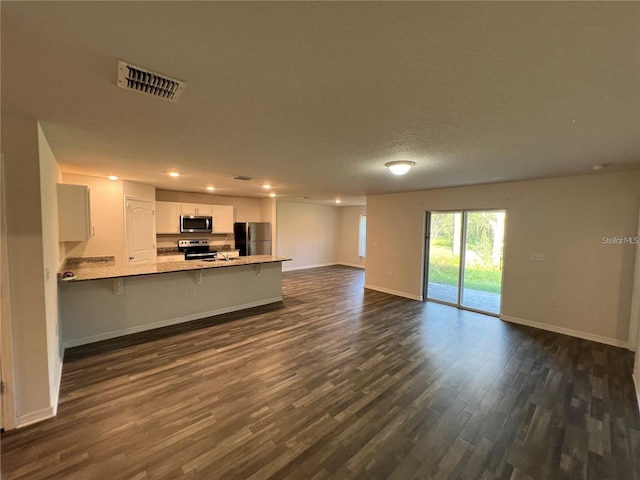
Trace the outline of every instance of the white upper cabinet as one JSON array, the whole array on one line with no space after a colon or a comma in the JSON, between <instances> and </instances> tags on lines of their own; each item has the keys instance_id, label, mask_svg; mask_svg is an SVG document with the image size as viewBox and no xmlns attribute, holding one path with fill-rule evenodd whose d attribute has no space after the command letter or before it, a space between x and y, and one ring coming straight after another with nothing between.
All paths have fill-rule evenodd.
<instances>
[{"instance_id":1,"label":"white upper cabinet","mask_svg":"<svg viewBox=\"0 0 640 480\"><path fill-rule=\"evenodd\" d=\"M213 233L233 233L234 229L234 215L233 206L227 206L213 205Z\"/></svg>"},{"instance_id":2,"label":"white upper cabinet","mask_svg":"<svg viewBox=\"0 0 640 480\"><path fill-rule=\"evenodd\" d=\"M88 186L83 185L61 184L57 184L58 204L59 241L84 241L89 240L92 236L92 231L90 205L90 190Z\"/></svg>"},{"instance_id":3,"label":"white upper cabinet","mask_svg":"<svg viewBox=\"0 0 640 480\"><path fill-rule=\"evenodd\" d=\"M180 233L180 222L181 208L182 204L178 202L169 202L157 201L155 206L156 210L155 214L156 228L156 234L173 234Z\"/></svg>"},{"instance_id":4,"label":"white upper cabinet","mask_svg":"<svg viewBox=\"0 0 640 480\"><path fill-rule=\"evenodd\" d=\"M206 216L212 216L212 205L206 204L202 204L182 203L181 214L183 215Z\"/></svg>"}]
</instances>

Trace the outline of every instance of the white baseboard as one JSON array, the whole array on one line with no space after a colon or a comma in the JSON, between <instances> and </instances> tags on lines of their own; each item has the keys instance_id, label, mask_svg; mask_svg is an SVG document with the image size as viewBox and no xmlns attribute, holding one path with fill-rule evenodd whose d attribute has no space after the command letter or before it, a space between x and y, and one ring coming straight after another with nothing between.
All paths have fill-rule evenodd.
<instances>
[{"instance_id":1,"label":"white baseboard","mask_svg":"<svg viewBox=\"0 0 640 480\"><path fill-rule=\"evenodd\" d=\"M314 264L310 265L298 266L289 267L285 267L283 262L282 272L290 271L303 270L308 269L324 267L337 265L337 263L333 262L332 263Z\"/></svg>"},{"instance_id":2,"label":"white baseboard","mask_svg":"<svg viewBox=\"0 0 640 480\"><path fill-rule=\"evenodd\" d=\"M500 319L508 322L522 325L561 334L592 341L618 347L628 348L628 342L616 339L565 328L515 317L501 314Z\"/></svg>"},{"instance_id":3,"label":"white baseboard","mask_svg":"<svg viewBox=\"0 0 640 480\"><path fill-rule=\"evenodd\" d=\"M55 416L54 411L52 407L47 407L47 408L33 412L16 418L16 428L22 428L35 423L51 418Z\"/></svg>"},{"instance_id":4,"label":"white baseboard","mask_svg":"<svg viewBox=\"0 0 640 480\"><path fill-rule=\"evenodd\" d=\"M338 265L350 267L356 268L365 269L365 265L363 264L354 264L341 262L336 265Z\"/></svg>"},{"instance_id":5,"label":"white baseboard","mask_svg":"<svg viewBox=\"0 0 640 480\"><path fill-rule=\"evenodd\" d=\"M127 335L164 327L183 323L195 320L237 311L265 305L282 301L283 297L280 296L271 298L234 306L213 310L165 320L148 324L133 327L81 338L64 342L63 346L65 349Z\"/></svg>"},{"instance_id":6,"label":"white baseboard","mask_svg":"<svg viewBox=\"0 0 640 480\"><path fill-rule=\"evenodd\" d=\"M388 289L381 287L365 284L363 288L381 292L414 300L422 301L423 297L420 295L415 295L404 292Z\"/></svg>"},{"instance_id":7,"label":"white baseboard","mask_svg":"<svg viewBox=\"0 0 640 480\"><path fill-rule=\"evenodd\" d=\"M366 267L362 264L355 264L340 262L332 262L334 263L329 263L306 265L303 266L285 267L283 263L282 272L288 271L292 271L309 269L316 268L339 265L340 266L345 266L363 269Z\"/></svg>"}]
</instances>

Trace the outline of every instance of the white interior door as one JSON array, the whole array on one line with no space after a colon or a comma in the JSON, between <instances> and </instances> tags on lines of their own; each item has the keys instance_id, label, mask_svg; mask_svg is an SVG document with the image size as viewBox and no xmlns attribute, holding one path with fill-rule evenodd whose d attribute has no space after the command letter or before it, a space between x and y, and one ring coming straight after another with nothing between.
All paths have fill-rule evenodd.
<instances>
[{"instance_id":1,"label":"white interior door","mask_svg":"<svg viewBox=\"0 0 640 480\"><path fill-rule=\"evenodd\" d=\"M153 202L129 199L126 199L126 230L127 264L140 264L153 263L155 259L155 246L154 233L153 210Z\"/></svg>"}]
</instances>

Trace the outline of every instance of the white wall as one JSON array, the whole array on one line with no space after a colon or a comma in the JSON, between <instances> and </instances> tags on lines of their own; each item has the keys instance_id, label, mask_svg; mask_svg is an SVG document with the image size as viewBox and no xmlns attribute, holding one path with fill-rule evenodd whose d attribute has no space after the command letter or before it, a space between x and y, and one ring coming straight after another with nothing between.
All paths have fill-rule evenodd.
<instances>
[{"instance_id":1,"label":"white wall","mask_svg":"<svg viewBox=\"0 0 640 480\"><path fill-rule=\"evenodd\" d=\"M618 172L542 180L434 190L368 197L367 208L368 228L366 282L368 287L416 298L422 295L422 268L424 221L425 211L434 210L507 208L506 238L504 261L503 318L622 346L627 346L634 262L634 244L603 245L602 237L634 237L637 230L638 172ZM535 262L530 259L531 252L545 253L546 262ZM556 308L549 305L551 297L557 300Z\"/></svg>"},{"instance_id":2,"label":"white wall","mask_svg":"<svg viewBox=\"0 0 640 480\"><path fill-rule=\"evenodd\" d=\"M121 199L121 205L124 205L123 201L124 197L145 201L155 202L155 187L153 186L136 182L126 181L122 181L123 196Z\"/></svg>"},{"instance_id":3,"label":"white wall","mask_svg":"<svg viewBox=\"0 0 640 480\"><path fill-rule=\"evenodd\" d=\"M339 225L337 233L337 247L338 263L345 265L363 268L365 267L365 258L358 255L359 239L359 227L361 215L366 215L366 206L345 206L339 208Z\"/></svg>"},{"instance_id":4,"label":"white wall","mask_svg":"<svg viewBox=\"0 0 640 480\"><path fill-rule=\"evenodd\" d=\"M291 202L277 201L277 246L276 255L291 258L291 262L283 263L283 270L291 270L328 265L337 263L336 235L339 225L339 211L338 207Z\"/></svg>"},{"instance_id":5,"label":"white wall","mask_svg":"<svg viewBox=\"0 0 640 480\"><path fill-rule=\"evenodd\" d=\"M634 351L638 352L638 348L640 345L640 265L640 245L636 245L636 249L632 298L630 319L629 338L629 348ZM636 363L637 367L640 367L640 355L636 355ZM640 238L640 220L639 222L637 237Z\"/></svg>"},{"instance_id":6,"label":"white wall","mask_svg":"<svg viewBox=\"0 0 640 480\"><path fill-rule=\"evenodd\" d=\"M636 397L640 410L640 245L636 245L636 252L633 287L632 303L631 307L629 340L630 348L636 352L635 354L633 375L636 391ZM640 218L639 220L637 235L640 239ZM640 192L640 184L638 189Z\"/></svg>"},{"instance_id":7,"label":"white wall","mask_svg":"<svg viewBox=\"0 0 640 480\"><path fill-rule=\"evenodd\" d=\"M268 198L260 201L261 209L261 222L269 222L271 226L272 252L274 255L277 250L277 234L276 234L278 226L277 223L277 201L273 198Z\"/></svg>"},{"instance_id":8,"label":"white wall","mask_svg":"<svg viewBox=\"0 0 640 480\"><path fill-rule=\"evenodd\" d=\"M19 426L54 415L51 401L53 394L50 389L49 344L47 338L47 302L45 296L45 262L43 250L43 235L42 206L47 202L55 202L55 198L42 197L40 189L40 161L38 149L38 127L36 121L3 114L1 124L1 139L5 162L6 211L9 270L11 317L13 331L16 422Z\"/></svg>"},{"instance_id":9,"label":"white wall","mask_svg":"<svg viewBox=\"0 0 640 480\"><path fill-rule=\"evenodd\" d=\"M277 208L277 201L273 198L266 199L260 200L260 222L270 222L273 226L276 222Z\"/></svg>"},{"instance_id":10,"label":"white wall","mask_svg":"<svg viewBox=\"0 0 640 480\"><path fill-rule=\"evenodd\" d=\"M60 381L62 372L63 352L61 341L59 318L57 273L62 262L58 230L58 209L56 184L61 181L61 175L55 157L41 128L38 124L38 138L41 200L42 220L42 243L45 278L44 291L45 303L47 348L49 371L50 401L55 410L57 409Z\"/></svg>"},{"instance_id":11,"label":"white wall","mask_svg":"<svg viewBox=\"0 0 640 480\"><path fill-rule=\"evenodd\" d=\"M102 177L62 173L62 179L64 183L90 186L90 198L91 220L93 228L94 236L85 242L65 242L66 252L66 257L87 257L114 256L116 265L125 265L125 242L124 231L123 186L124 182L120 180L112 181Z\"/></svg>"}]
</instances>

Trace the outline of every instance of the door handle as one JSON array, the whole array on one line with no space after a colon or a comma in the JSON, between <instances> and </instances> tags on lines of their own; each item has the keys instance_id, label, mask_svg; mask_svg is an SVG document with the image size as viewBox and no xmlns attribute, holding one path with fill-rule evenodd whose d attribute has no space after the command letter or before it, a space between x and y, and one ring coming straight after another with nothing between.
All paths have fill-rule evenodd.
<instances>
[{"instance_id":1,"label":"door handle","mask_svg":"<svg viewBox=\"0 0 640 480\"><path fill-rule=\"evenodd\" d=\"M131 256L129 258L130 262L132 259L133 261L135 257Z\"/></svg>"}]
</instances>

